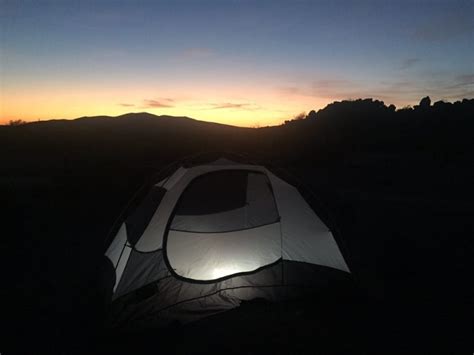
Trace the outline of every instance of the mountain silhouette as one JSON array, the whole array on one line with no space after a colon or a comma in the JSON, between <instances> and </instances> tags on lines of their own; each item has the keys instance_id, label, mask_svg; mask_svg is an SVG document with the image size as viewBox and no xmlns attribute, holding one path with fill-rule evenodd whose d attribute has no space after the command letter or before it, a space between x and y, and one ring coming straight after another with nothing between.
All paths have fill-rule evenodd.
<instances>
[{"instance_id":1,"label":"mountain silhouette","mask_svg":"<svg viewBox=\"0 0 474 355\"><path fill-rule=\"evenodd\" d=\"M474 99L467 99L453 103L437 102L431 105L429 98L425 98L414 108L395 110L393 105L387 106L381 101L369 99L335 102L316 112L312 111L303 119L287 121L281 126L257 128L245 128L197 120L187 117L157 116L146 112L125 114L115 117L106 116L84 117L73 120L50 120L11 126L0 126L1 157L3 162L0 170L11 173L16 169L25 170L39 168L44 171L61 169L65 160L77 168L94 166L98 169L119 163L136 167L169 161L201 151L227 151L249 154L256 158L284 160L296 163L305 161L335 164L341 164L357 154L402 154L407 156L423 154L428 157L459 159L467 158L472 149L471 133L474 128ZM38 167L40 161L43 167Z\"/></svg>"}]
</instances>

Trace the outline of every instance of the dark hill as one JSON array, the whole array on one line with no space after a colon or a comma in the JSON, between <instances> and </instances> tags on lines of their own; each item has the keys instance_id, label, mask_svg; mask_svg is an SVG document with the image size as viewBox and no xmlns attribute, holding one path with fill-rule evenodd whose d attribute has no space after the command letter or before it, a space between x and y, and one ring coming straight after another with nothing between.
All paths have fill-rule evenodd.
<instances>
[{"instance_id":1,"label":"dark hill","mask_svg":"<svg viewBox=\"0 0 474 355\"><path fill-rule=\"evenodd\" d=\"M378 101L367 99L333 103L301 120L289 121L285 125L257 129L241 128L198 121L185 117L156 116L145 113L129 114L117 117L85 117L71 121L61 120L0 127L0 195L2 199L2 261L7 265L5 294L12 296L13 302L3 302L2 317L6 325L0 341L6 353L94 353L101 322L101 303L97 296L98 271L107 235L114 221L140 186L149 181L156 171L173 161L202 151L224 151L246 154L254 160L277 165L289 171L317 196L323 207L333 215L345 246L346 258L359 286L353 293L332 294L304 303L269 306L248 306L185 328L168 329L160 338L157 332L131 337L114 335L110 341L104 340L101 352L135 352L149 353L148 346L156 350L157 343L180 344L173 352L188 352L232 348L234 353L265 352L287 353L309 349L327 353L339 350L344 353L465 353L471 351L472 300L471 271L474 199L473 187L474 175L474 99L451 103L423 101L413 108L397 110Z\"/></svg>"},{"instance_id":2,"label":"dark hill","mask_svg":"<svg viewBox=\"0 0 474 355\"><path fill-rule=\"evenodd\" d=\"M135 167L156 162L158 168L161 163L201 151L230 151L249 154L257 158L276 159L292 162L296 164L316 161L339 165L345 161L354 161L353 157L380 155L403 156L410 160L421 156L430 160L437 159L445 162L470 159L472 149L472 132L474 128L474 100L451 103L437 102L433 105L417 106L412 109L395 110L393 106L386 107L382 101L368 99L361 100L336 102L317 112L312 111L304 120L287 121L285 125L258 129L242 128L196 120L186 117L157 116L147 113L132 113L114 117L105 116L85 117L74 120L58 120L37 122L13 127L6 126L0 127L1 157L4 162L0 171L12 173L18 167L26 173L30 162L36 163L30 172L39 173L37 163L41 161L44 168L63 168L63 163L68 162L78 169L99 163L102 167L121 162Z\"/></svg>"},{"instance_id":3,"label":"dark hill","mask_svg":"<svg viewBox=\"0 0 474 355\"><path fill-rule=\"evenodd\" d=\"M2 147L0 157L4 163L0 169L6 175L25 174L61 174L64 168L74 166L73 170L78 170L99 169L108 168L112 165L134 167L153 164L158 167L163 163L200 150L214 150L218 146L227 147L233 144L237 136L243 136L249 129L200 121L185 117L157 116L147 113L132 113L116 117L103 116L78 118L74 120L55 120L30 123L18 126L0 126L0 140Z\"/></svg>"}]
</instances>

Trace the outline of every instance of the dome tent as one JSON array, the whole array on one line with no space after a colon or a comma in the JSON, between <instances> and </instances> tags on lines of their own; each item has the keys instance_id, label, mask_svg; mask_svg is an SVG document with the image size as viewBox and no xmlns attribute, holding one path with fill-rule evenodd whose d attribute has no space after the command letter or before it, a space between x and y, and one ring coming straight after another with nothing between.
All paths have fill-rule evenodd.
<instances>
[{"instance_id":1,"label":"dome tent","mask_svg":"<svg viewBox=\"0 0 474 355\"><path fill-rule=\"evenodd\" d=\"M182 162L170 173L152 185L147 194L122 222L105 254L107 262L106 282L111 302L109 321L112 326L139 327L166 325L175 322L187 322L239 306L242 301L260 298L275 301L299 297L325 286L331 280L345 278L350 272L332 232L311 207L297 188L267 167L243 161L238 157L210 159L202 157Z\"/></svg>"}]
</instances>

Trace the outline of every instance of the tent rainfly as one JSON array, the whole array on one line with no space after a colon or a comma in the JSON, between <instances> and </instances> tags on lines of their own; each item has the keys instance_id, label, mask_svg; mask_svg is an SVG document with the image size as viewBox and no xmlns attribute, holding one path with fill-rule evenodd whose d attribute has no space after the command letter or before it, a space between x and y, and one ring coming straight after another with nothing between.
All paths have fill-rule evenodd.
<instances>
[{"instance_id":1,"label":"tent rainfly","mask_svg":"<svg viewBox=\"0 0 474 355\"><path fill-rule=\"evenodd\" d=\"M330 229L325 225L296 188L263 166L241 163L221 158L204 164L177 168L170 176L153 185L138 207L124 219L106 252L105 287L110 302L109 319L111 326L130 326L139 327L167 325L173 322L187 322L239 306L242 301L260 298L275 301L298 297L311 289L326 286L335 274L346 278L350 271Z\"/></svg>"}]
</instances>

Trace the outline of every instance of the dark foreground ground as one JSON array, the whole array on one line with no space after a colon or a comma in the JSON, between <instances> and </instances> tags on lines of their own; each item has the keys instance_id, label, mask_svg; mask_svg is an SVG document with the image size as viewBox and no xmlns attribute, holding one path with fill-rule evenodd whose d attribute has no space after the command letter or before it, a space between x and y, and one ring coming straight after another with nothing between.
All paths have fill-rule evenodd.
<instances>
[{"instance_id":1,"label":"dark foreground ground","mask_svg":"<svg viewBox=\"0 0 474 355\"><path fill-rule=\"evenodd\" d=\"M336 214L341 228L346 255L355 275L357 287L339 290L297 303L279 304L249 303L236 310L181 328L151 331L145 334L100 336L101 308L96 289L97 270L103 251L102 241L114 219L134 189L133 178L89 176L63 178L15 192L15 202L7 216L26 238L12 241L14 247L8 249L7 268L8 289L3 288L13 299L6 310L13 318L4 329L7 347L2 352L17 351L70 354L95 352L106 353L150 353L146 349L169 349L164 353L216 352L220 353L305 352L315 353L342 352L348 353L387 352L455 353L471 350L472 301L470 264L473 200L465 200L460 192L452 196L432 195L430 191L457 187L448 181L451 174L460 176L460 172L445 172L445 176L435 180L446 185L430 186L429 180L420 183L420 189L399 191L391 178L387 181L381 169L378 175L362 185L354 171L348 180L347 171L335 173L339 178L313 172L312 182L320 189L325 186L323 198Z\"/></svg>"},{"instance_id":2,"label":"dark foreground ground","mask_svg":"<svg viewBox=\"0 0 474 355\"><path fill-rule=\"evenodd\" d=\"M348 148L339 148L339 155L329 154L327 159L307 159L321 151L310 145L305 147L308 152L303 160L299 151L273 157L314 191L332 214L341 232L342 249L355 277L355 287L338 288L296 303L272 304L257 301L244 304L238 309L184 326L135 334L105 334L102 330L102 308L97 289L99 265L106 246L106 236L114 221L133 194L156 169L190 151L169 150L158 141L137 138L136 156L152 147L160 154L157 162L149 158L138 160L116 153L124 150L121 142L127 140L115 135L116 141L106 140L85 154L78 138L48 145L34 142L25 147L3 146L1 195L5 200L2 214L2 296L0 353L82 354L95 353L128 354L210 353L307 353L316 354L339 353L464 353L471 354L474 349L472 337L473 303L472 281L473 195L472 150L449 151L443 148L444 154L408 151L401 153L375 151L355 154ZM60 155L66 148L76 154Z\"/></svg>"}]
</instances>

